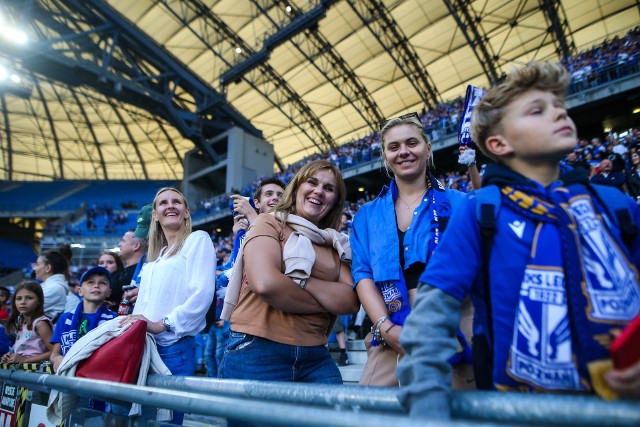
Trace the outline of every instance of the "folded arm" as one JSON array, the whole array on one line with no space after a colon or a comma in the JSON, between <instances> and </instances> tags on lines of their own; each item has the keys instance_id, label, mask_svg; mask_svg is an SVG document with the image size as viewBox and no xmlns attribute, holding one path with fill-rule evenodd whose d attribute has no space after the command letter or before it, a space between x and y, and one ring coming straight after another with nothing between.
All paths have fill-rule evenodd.
<instances>
[{"instance_id":1,"label":"folded arm","mask_svg":"<svg viewBox=\"0 0 640 427\"><path fill-rule=\"evenodd\" d=\"M323 312L327 310L308 292L301 288L290 278L281 272L282 260L282 249L279 241L269 236L256 236L245 243L244 252L244 270L251 290L270 305L279 310L290 313L305 314ZM310 286L314 286L312 278Z\"/></svg>"},{"instance_id":2,"label":"folded arm","mask_svg":"<svg viewBox=\"0 0 640 427\"><path fill-rule=\"evenodd\" d=\"M359 302L355 292L353 290L353 281L351 275L351 269L344 261L340 266L340 274L336 282L323 280L313 277L309 277L306 282L305 289L308 293L312 295L317 302L322 305L327 312L338 315L356 313L359 309Z\"/></svg>"}]
</instances>

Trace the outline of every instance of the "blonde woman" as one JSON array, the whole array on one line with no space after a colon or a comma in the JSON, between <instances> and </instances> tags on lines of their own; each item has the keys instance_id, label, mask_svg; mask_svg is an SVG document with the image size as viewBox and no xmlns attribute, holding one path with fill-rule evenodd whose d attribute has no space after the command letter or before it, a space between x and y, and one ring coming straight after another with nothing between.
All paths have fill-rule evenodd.
<instances>
[{"instance_id":1,"label":"blonde woman","mask_svg":"<svg viewBox=\"0 0 640 427\"><path fill-rule=\"evenodd\" d=\"M184 376L192 376L195 372L195 335L205 328L205 316L214 296L214 277L215 253L213 244L208 234L203 231L192 231L190 212L187 201L183 194L175 188L163 188L156 194L152 206L152 218L149 231L148 262L142 269L140 288L133 315L126 317L122 324L140 319L147 322L147 331L155 335L158 350L162 359L173 375ZM181 414L174 412L174 423L182 424Z\"/></svg>"},{"instance_id":2,"label":"blonde woman","mask_svg":"<svg viewBox=\"0 0 640 427\"><path fill-rule=\"evenodd\" d=\"M431 255L439 243L453 208L465 195L458 191L445 188L429 171L429 166L434 164L431 144L416 113L412 113L385 121L381 127L382 150L381 155L386 170L393 178L389 186L385 186L375 200L364 205L354 217L351 239L353 254L353 277L358 297L374 325L373 332L366 337L366 343L369 347L369 359L360 383L364 385L397 386L398 382L395 372L398 358L403 355L399 337L417 291L418 280Z\"/></svg>"}]
</instances>

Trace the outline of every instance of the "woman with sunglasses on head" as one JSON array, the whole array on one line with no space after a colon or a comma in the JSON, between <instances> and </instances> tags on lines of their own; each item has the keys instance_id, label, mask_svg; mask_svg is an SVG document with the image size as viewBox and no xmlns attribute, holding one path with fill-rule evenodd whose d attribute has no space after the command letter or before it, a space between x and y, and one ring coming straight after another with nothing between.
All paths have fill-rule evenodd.
<instances>
[{"instance_id":1,"label":"woman with sunglasses on head","mask_svg":"<svg viewBox=\"0 0 640 427\"><path fill-rule=\"evenodd\" d=\"M388 175L394 174L390 186L384 186L378 197L360 208L353 220L351 240L353 255L352 273L357 295L373 325L372 332L365 339L369 355L360 385L398 386L395 368L398 358L404 354L399 339L404 323L416 294L419 277L440 240L452 211L465 193L445 188L428 170L433 164L433 155L430 141L416 112L391 119L382 123L380 133L382 143L381 158Z\"/></svg>"}]
</instances>

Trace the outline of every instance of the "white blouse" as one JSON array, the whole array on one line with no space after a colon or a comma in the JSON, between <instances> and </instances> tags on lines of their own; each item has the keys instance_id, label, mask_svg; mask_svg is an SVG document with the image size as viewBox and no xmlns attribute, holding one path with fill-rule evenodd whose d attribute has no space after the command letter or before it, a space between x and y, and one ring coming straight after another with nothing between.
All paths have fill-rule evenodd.
<instances>
[{"instance_id":1,"label":"white blouse","mask_svg":"<svg viewBox=\"0 0 640 427\"><path fill-rule=\"evenodd\" d=\"M213 300L215 288L215 270L216 262L214 246L208 234L200 230L192 233L186 240L180 252L172 256L167 256L168 248L164 247L156 261L146 263L141 272L141 283L133 314L141 314L154 323L167 316L172 330L155 335L157 344L164 347L173 344L185 336L194 336L206 327L206 314Z\"/></svg>"}]
</instances>

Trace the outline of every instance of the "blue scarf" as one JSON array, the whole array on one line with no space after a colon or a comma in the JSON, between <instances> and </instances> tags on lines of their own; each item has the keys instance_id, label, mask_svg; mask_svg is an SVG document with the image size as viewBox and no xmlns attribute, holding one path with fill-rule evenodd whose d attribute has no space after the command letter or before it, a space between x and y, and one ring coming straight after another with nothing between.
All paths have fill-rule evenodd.
<instances>
[{"instance_id":1,"label":"blue scarf","mask_svg":"<svg viewBox=\"0 0 640 427\"><path fill-rule=\"evenodd\" d=\"M430 183L434 183L436 186L430 185L426 195L430 201L430 224L431 230L429 242L427 243L429 249L425 263L427 263L435 250L441 239L442 232L451 214L451 206L448 200L445 188L434 176L430 175ZM402 268L404 267L399 266L398 280L391 280L375 282L376 286L381 293L385 302L391 321L396 324L403 325L410 312L409 298ZM392 194L394 203L397 197L397 190L392 183Z\"/></svg>"},{"instance_id":2,"label":"blue scarf","mask_svg":"<svg viewBox=\"0 0 640 427\"><path fill-rule=\"evenodd\" d=\"M71 341L69 345L73 345L76 341L87 333L95 328L100 324L100 320L108 320L115 317L114 313L107 308L106 304L102 304L94 316L89 317L84 315L83 306L82 301L76 308L72 315L70 335L69 336Z\"/></svg>"},{"instance_id":3,"label":"blue scarf","mask_svg":"<svg viewBox=\"0 0 640 427\"><path fill-rule=\"evenodd\" d=\"M515 318L512 342L505 370L498 366L494 380L498 388L515 388L599 392L593 368L602 361L609 359L609 347L613 330L624 326L640 312L640 294L638 274L623 243L607 227L606 219L600 214L603 210L589 193L586 183L578 182L563 186L558 185L545 189L539 186L505 186L501 187L503 203L520 214L538 223L538 227L531 254L520 287L520 296Z\"/></svg>"}]
</instances>

